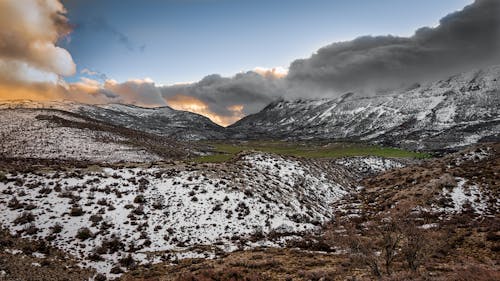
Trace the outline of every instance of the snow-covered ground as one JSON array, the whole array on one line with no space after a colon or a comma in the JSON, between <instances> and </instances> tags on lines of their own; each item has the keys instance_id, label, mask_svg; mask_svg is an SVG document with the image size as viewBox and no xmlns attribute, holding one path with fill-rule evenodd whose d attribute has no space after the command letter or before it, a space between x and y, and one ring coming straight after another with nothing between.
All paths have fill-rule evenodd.
<instances>
[{"instance_id":1,"label":"snow-covered ground","mask_svg":"<svg viewBox=\"0 0 500 281\"><path fill-rule=\"evenodd\" d=\"M447 213L459 213L464 211L466 205L470 206L473 211L479 214L483 214L487 210L488 206L486 202L488 200L487 196L482 193L478 186L474 184L470 185L467 184L467 180L460 177L455 178L457 185L451 189L443 189L442 196L450 200L450 205L445 207L435 208L437 211L441 211Z\"/></svg>"},{"instance_id":2,"label":"snow-covered ground","mask_svg":"<svg viewBox=\"0 0 500 281\"><path fill-rule=\"evenodd\" d=\"M371 175L383 172L389 170L406 166L409 160L403 159L389 158L385 158L373 156L366 156L364 157L347 157L335 160L335 163L346 167L350 170L360 175L365 176Z\"/></svg>"},{"instance_id":3,"label":"snow-covered ground","mask_svg":"<svg viewBox=\"0 0 500 281\"><path fill-rule=\"evenodd\" d=\"M101 162L135 162L156 161L162 158L139 148L126 144L127 139L116 134L83 128L63 127L39 117L49 113L42 110L18 109L14 110L4 109L0 111L0 156L7 157L32 158L60 159L83 160ZM86 121L61 112L50 111L50 115L62 118L69 121L82 122Z\"/></svg>"},{"instance_id":4,"label":"snow-covered ground","mask_svg":"<svg viewBox=\"0 0 500 281\"><path fill-rule=\"evenodd\" d=\"M83 264L91 266L106 274L130 253L134 259L140 262L152 262L190 256L213 256L213 250L200 251L189 247L205 245L224 251L232 250L245 245L239 238L262 232L264 236L272 232L290 234L311 230L332 217L331 205L351 189L344 178L334 181L340 167L323 168L300 160L260 153L245 154L232 163L168 166L157 166L149 168L103 168L99 170L82 170L6 175L7 180L0 184L0 222L4 227L28 237L48 239L54 245L80 258Z\"/></svg>"}]
</instances>

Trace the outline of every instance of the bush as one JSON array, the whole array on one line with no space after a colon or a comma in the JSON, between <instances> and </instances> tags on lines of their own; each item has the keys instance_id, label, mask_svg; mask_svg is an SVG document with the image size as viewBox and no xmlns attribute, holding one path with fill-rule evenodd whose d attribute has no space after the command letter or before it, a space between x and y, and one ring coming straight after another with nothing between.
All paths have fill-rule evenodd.
<instances>
[{"instance_id":1,"label":"bush","mask_svg":"<svg viewBox=\"0 0 500 281\"><path fill-rule=\"evenodd\" d=\"M95 281L106 281L107 279L105 275L98 273L100 274L97 274L94 278Z\"/></svg>"},{"instance_id":2,"label":"bush","mask_svg":"<svg viewBox=\"0 0 500 281\"><path fill-rule=\"evenodd\" d=\"M137 195L134 199L134 203L141 204L145 203L145 197L142 195Z\"/></svg>"},{"instance_id":3,"label":"bush","mask_svg":"<svg viewBox=\"0 0 500 281\"><path fill-rule=\"evenodd\" d=\"M0 182L4 182L8 180L7 179L6 175L2 172L0 170Z\"/></svg>"},{"instance_id":4,"label":"bush","mask_svg":"<svg viewBox=\"0 0 500 281\"><path fill-rule=\"evenodd\" d=\"M14 197L8 202L7 206L11 209L19 209L23 208L24 205L18 201L19 200L15 197Z\"/></svg>"},{"instance_id":5,"label":"bush","mask_svg":"<svg viewBox=\"0 0 500 281\"><path fill-rule=\"evenodd\" d=\"M112 254L118 251L123 250L124 250L125 246L120 240L119 237L113 236L113 237L109 239L102 242L101 248L102 253L106 253L107 252L110 254Z\"/></svg>"},{"instance_id":6,"label":"bush","mask_svg":"<svg viewBox=\"0 0 500 281\"><path fill-rule=\"evenodd\" d=\"M92 231L88 228L86 227L82 227L84 228L80 228L77 232L76 237L77 238L83 241L84 240L86 240L92 237L93 235Z\"/></svg>"},{"instance_id":7,"label":"bush","mask_svg":"<svg viewBox=\"0 0 500 281\"><path fill-rule=\"evenodd\" d=\"M115 274L120 274L125 272L118 266L114 266L110 271L110 273Z\"/></svg>"},{"instance_id":8,"label":"bush","mask_svg":"<svg viewBox=\"0 0 500 281\"><path fill-rule=\"evenodd\" d=\"M70 216L82 216L84 213L83 209L80 207L72 207L70 211Z\"/></svg>"},{"instance_id":9,"label":"bush","mask_svg":"<svg viewBox=\"0 0 500 281\"><path fill-rule=\"evenodd\" d=\"M185 273L178 276L176 280L179 281L199 281L208 280L229 281L236 280L255 281L259 281L270 280L262 275L258 273L252 273L245 270L237 269L229 269L222 271L223 270L218 271L207 269L196 272L196 275L191 273Z\"/></svg>"},{"instance_id":10,"label":"bush","mask_svg":"<svg viewBox=\"0 0 500 281\"><path fill-rule=\"evenodd\" d=\"M52 231L52 233L60 233L62 231L63 227L61 224L57 223L55 224L51 227L50 227Z\"/></svg>"},{"instance_id":11,"label":"bush","mask_svg":"<svg viewBox=\"0 0 500 281\"><path fill-rule=\"evenodd\" d=\"M136 261L134 259L131 255L132 254L128 254L127 256L119 260L121 266L128 268L130 268L136 265Z\"/></svg>"},{"instance_id":12,"label":"bush","mask_svg":"<svg viewBox=\"0 0 500 281\"><path fill-rule=\"evenodd\" d=\"M92 223L97 223L103 220L103 217L99 215L92 215L91 217L90 215L89 221L94 222Z\"/></svg>"},{"instance_id":13,"label":"bush","mask_svg":"<svg viewBox=\"0 0 500 281\"><path fill-rule=\"evenodd\" d=\"M20 224L24 224L33 222L35 220L35 216L30 212L24 212L14 220L14 224L18 225Z\"/></svg>"}]
</instances>

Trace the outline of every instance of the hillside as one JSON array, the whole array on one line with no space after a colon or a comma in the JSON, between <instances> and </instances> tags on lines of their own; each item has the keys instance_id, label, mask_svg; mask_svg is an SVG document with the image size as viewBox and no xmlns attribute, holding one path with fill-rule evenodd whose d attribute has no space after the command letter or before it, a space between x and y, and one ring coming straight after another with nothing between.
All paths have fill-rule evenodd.
<instances>
[{"instance_id":1,"label":"hillside","mask_svg":"<svg viewBox=\"0 0 500 281\"><path fill-rule=\"evenodd\" d=\"M161 136L184 140L217 139L223 139L226 137L224 128L214 123L205 117L191 112L175 110L169 107L147 108L132 105L116 104L90 105L67 101L59 102L40 102L25 100L14 100L0 103L0 109L49 109L63 111L73 113L105 123Z\"/></svg>"},{"instance_id":2,"label":"hillside","mask_svg":"<svg viewBox=\"0 0 500 281\"><path fill-rule=\"evenodd\" d=\"M232 251L242 247L253 247L259 245L279 245L303 232L311 231L332 218L330 205L355 189L354 180L356 176L342 167L325 161L288 158L267 154L251 153L241 155L230 163L216 164L181 165L167 164L148 168L134 167L116 167L65 169L20 172L14 168L7 168L0 181L0 223L12 233L26 238L47 240L52 245L75 256L84 264L92 267L105 274L117 273L131 265L120 265L120 260L130 255L135 264L173 260L188 257L210 257L219 252ZM266 235L274 235L276 239L266 239Z\"/></svg>"},{"instance_id":3,"label":"hillside","mask_svg":"<svg viewBox=\"0 0 500 281\"><path fill-rule=\"evenodd\" d=\"M498 280L498 252L500 248L500 233L498 213L500 206L498 199L500 183L498 171L500 163L499 144L488 144L437 159L432 159L404 167L398 165L391 170L363 176L357 187L332 204L333 219L322 225L321 230L288 240L279 248L267 245L256 248L247 248L212 259L187 258L173 264L163 263L150 266L141 266L122 276L121 280L301 280L434 280L438 281L447 280Z\"/></svg>"},{"instance_id":4,"label":"hillside","mask_svg":"<svg viewBox=\"0 0 500 281\"><path fill-rule=\"evenodd\" d=\"M310 139L358 140L415 150L432 150L453 149L483 141L499 140L500 134L500 65L482 70L460 74L441 81L415 86L411 89L388 94L363 97L350 93L335 99L301 100L280 100L271 104L258 113L246 117L229 127L239 138Z\"/></svg>"},{"instance_id":5,"label":"hillside","mask_svg":"<svg viewBox=\"0 0 500 281\"><path fill-rule=\"evenodd\" d=\"M67 111L56 109L28 109L24 108L8 109L0 109L0 155L4 160L8 158L30 159L44 159L67 160L106 163L123 162L148 162L169 159L185 158L190 154L195 152L192 147L187 147L171 139L98 121Z\"/></svg>"}]
</instances>

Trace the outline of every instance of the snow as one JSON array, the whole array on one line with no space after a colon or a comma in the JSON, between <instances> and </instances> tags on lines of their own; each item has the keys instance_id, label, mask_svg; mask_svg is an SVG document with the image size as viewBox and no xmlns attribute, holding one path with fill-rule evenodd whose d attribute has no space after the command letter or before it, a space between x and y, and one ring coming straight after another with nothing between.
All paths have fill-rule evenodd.
<instances>
[{"instance_id":1,"label":"snow","mask_svg":"<svg viewBox=\"0 0 500 281\"><path fill-rule=\"evenodd\" d=\"M97 161L112 163L124 161L135 162L157 161L162 158L141 149L124 144L127 139L111 133L71 127L63 127L46 120L42 120L36 117L47 113L42 110L19 109L15 110L4 109L0 113L0 136L2 140L0 144L0 155L7 157L20 157L54 159L67 159ZM50 112L50 116L56 116L71 121L84 122L86 121L63 113Z\"/></svg>"},{"instance_id":2,"label":"snow","mask_svg":"<svg viewBox=\"0 0 500 281\"><path fill-rule=\"evenodd\" d=\"M456 179L458 185L451 190L445 189L443 191L443 197L451 197L453 203L453 207L446 207L440 211L442 211L449 213L459 213L463 211L465 203L469 203L474 211L479 214L483 214L487 208L487 201L479 189L477 185L472 185L466 188L466 184L467 180L458 176Z\"/></svg>"},{"instance_id":3,"label":"snow","mask_svg":"<svg viewBox=\"0 0 500 281\"><path fill-rule=\"evenodd\" d=\"M385 158L373 156L366 157L348 157L339 159L335 161L335 163L346 167L349 169L356 171L356 173L365 175L369 175L383 172L391 169L400 168L406 166L403 160L394 159L390 158Z\"/></svg>"},{"instance_id":4,"label":"snow","mask_svg":"<svg viewBox=\"0 0 500 281\"><path fill-rule=\"evenodd\" d=\"M297 139L319 138L324 139L359 139L370 142L389 144L412 150L420 149L429 150L448 148L456 148L479 142L482 138L497 135L500 130L500 112L498 108L500 104L500 66L494 66L480 71L473 71L454 76L447 80L425 83L416 88L396 90L382 94L364 96L355 94L346 99L341 98L280 101L267 107L261 112L239 122L232 129L255 130L264 135L278 138Z\"/></svg>"},{"instance_id":5,"label":"snow","mask_svg":"<svg viewBox=\"0 0 500 281\"><path fill-rule=\"evenodd\" d=\"M82 170L63 172L50 172L46 174L19 174L15 178L22 178L23 184L18 187L14 181L0 184L0 223L14 233L23 233L23 236L43 238L54 236L51 244L81 259L81 265L89 265L107 274L120 258L131 252L134 259L142 263L163 259L170 260L190 256L212 257L213 251L199 251L191 247L202 245L209 245L225 251L237 249L240 242L233 237L246 237L256 232L298 233L316 229L317 224L331 219L332 214L330 206L349 191L331 179L329 171L292 159L261 153L254 153L242 156L233 166L215 166L211 169L198 169L188 165L145 168L104 168L98 172ZM32 236L23 231L31 224L17 224L13 222L26 210L8 207L13 197L26 206L30 204L36 206L30 211L36 218L32 225L40 229ZM90 261L87 257L113 235L124 243L124 249L117 252L101 254L105 261ZM94 237L82 241L75 237L82 226L90 229ZM70 216L70 210L77 205L83 212L82 216ZM61 233L53 234L51 229L58 222L62 227ZM94 224L90 220L98 215L103 220ZM275 246L283 242L269 241Z\"/></svg>"}]
</instances>

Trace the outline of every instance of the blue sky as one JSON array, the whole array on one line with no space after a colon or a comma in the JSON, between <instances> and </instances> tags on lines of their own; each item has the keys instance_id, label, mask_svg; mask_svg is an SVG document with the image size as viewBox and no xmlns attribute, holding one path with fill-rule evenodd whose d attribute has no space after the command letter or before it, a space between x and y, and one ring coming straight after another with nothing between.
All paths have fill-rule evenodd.
<instances>
[{"instance_id":1,"label":"blue sky","mask_svg":"<svg viewBox=\"0 0 500 281\"><path fill-rule=\"evenodd\" d=\"M64 4L67 9L70 21L75 27L70 40L60 42L72 55L79 71L85 68L100 72L117 81L148 77L161 84L171 84L176 82L197 81L209 74L216 73L227 76L257 67L286 67L295 59L308 57L319 48L334 42L352 39L362 35L391 35L410 36L418 28L424 26L436 26L440 18L449 13L460 9L473 2L469 0L420 0L416 1L394 0L330 0L245 0L153 0L143 1L121 0L65 0ZM73 82L79 79L79 74L66 79Z\"/></svg>"}]
</instances>

